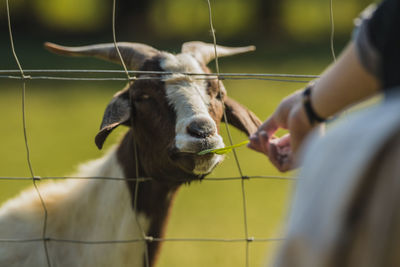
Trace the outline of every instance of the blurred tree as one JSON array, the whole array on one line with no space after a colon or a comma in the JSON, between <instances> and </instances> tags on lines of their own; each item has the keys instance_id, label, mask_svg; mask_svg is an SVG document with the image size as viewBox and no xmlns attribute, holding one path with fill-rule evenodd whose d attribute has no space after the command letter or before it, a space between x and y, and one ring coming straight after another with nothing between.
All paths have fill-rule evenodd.
<instances>
[{"instance_id":1,"label":"blurred tree","mask_svg":"<svg viewBox=\"0 0 400 267\"><path fill-rule=\"evenodd\" d=\"M295 40L307 43L327 39L330 34L330 0L320 1L322 0L286 0L282 7L282 22L284 23L284 27L288 32L289 36ZM348 39L353 28L353 20L367 5L371 3L371 0L355 0L351 1L345 0L333 0L333 10L334 16L335 36L338 38Z\"/></svg>"},{"instance_id":2,"label":"blurred tree","mask_svg":"<svg viewBox=\"0 0 400 267\"><path fill-rule=\"evenodd\" d=\"M155 1L153 0L124 0L117 2L117 7L118 19L121 24L128 24L134 22L139 25L143 26L148 19L149 13L151 7Z\"/></svg>"},{"instance_id":3,"label":"blurred tree","mask_svg":"<svg viewBox=\"0 0 400 267\"><path fill-rule=\"evenodd\" d=\"M107 16L109 18L108 11L111 5L108 3L103 3L99 4L99 1L95 0L35 0L34 9L38 19L45 25L50 28L60 30L66 32L80 31L85 32L95 31L101 29L105 25Z\"/></svg>"},{"instance_id":4,"label":"blurred tree","mask_svg":"<svg viewBox=\"0 0 400 267\"><path fill-rule=\"evenodd\" d=\"M185 38L210 38L209 34L210 30L208 8L206 0L163 0L154 2L150 12L150 24L156 33L164 38L175 38L182 35ZM211 0L213 15L214 25L220 37L226 38L230 38L246 31L249 25L255 16L256 5L254 3L258 0L250 0L246 1L240 0Z\"/></svg>"},{"instance_id":5,"label":"blurred tree","mask_svg":"<svg viewBox=\"0 0 400 267\"><path fill-rule=\"evenodd\" d=\"M329 0L283 0L279 1L269 0L211 0L213 10L214 24L219 38L226 40L245 40L246 38L271 41L279 41L283 37L309 42L325 39L330 30L329 13ZM163 40L182 39L210 39L207 0L117 0L117 29L121 38L139 40L143 38ZM39 33L44 34L48 31L65 34L81 34L96 36L109 36L110 30L112 0L10 0L10 6L14 31L29 32L30 28L40 29ZM353 27L352 20L371 0L333 0L336 36L348 36ZM2 29L6 29L5 1L0 1L0 18Z\"/></svg>"},{"instance_id":6,"label":"blurred tree","mask_svg":"<svg viewBox=\"0 0 400 267\"><path fill-rule=\"evenodd\" d=\"M279 1L273 0L258 0L256 4L257 6L256 10L257 10L254 23L256 28L257 34L261 34L265 38L269 40L276 40L277 37L285 35L285 31L283 21L283 4L289 0L283 0Z\"/></svg>"}]
</instances>

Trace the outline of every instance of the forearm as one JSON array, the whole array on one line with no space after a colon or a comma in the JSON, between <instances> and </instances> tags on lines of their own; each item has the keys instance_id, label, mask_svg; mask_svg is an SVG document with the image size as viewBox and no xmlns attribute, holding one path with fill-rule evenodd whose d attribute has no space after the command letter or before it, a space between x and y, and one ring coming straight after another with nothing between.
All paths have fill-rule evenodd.
<instances>
[{"instance_id":1,"label":"forearm","mask_svg":"<svg viewBox=\"0 0 400 267\"><path fill-rule=\"evenodd\" d=\"M323 73L310 90L308 88L304 93L298 91L285 98L279 105L276 111L261 125L256 133L251 136L249 147L267 155L275 166L281 171L285 171L295 167L297 153L305 138L314 127L319 125L315 122L323 121L323 118L328 118L347 108L351 105L355 104L378 93L384 86L386 90L400 86L400 77L398 73L400 58L398 50L400 43L400 38L398 34L400 18L400 0L385 0L374 13L372 8L365 11L362 17L358 22L360 26L354 36L357 47L352 41L342 53L338 60L327 69ZM277 137L273 134L280 128L289 129L289 135Z\"/></svg>"},{"instance_id":2,"label":"forearm","mask_svg":"<svg viewBox=\"0 0 400 267\"><path fill-rule=\"evenodd\" d=\"M351 42L345 49L335 64L331 65L321 76L312 90L311 101L313 107L316 113L322 117L327 118L353 104L361 101L377 93L381 87L377 78L367 72L360 62L353 42Z\"/></svg>"}]
</instances>

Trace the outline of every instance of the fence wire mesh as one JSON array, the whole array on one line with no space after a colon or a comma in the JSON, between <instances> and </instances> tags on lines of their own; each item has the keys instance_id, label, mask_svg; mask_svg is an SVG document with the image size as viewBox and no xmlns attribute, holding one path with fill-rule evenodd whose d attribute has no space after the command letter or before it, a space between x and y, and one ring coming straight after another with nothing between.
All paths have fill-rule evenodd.
<instances>
[{"instance_id":1,"label":"fence wire mesh","mask_svg":"<svg viewBox=\"0 0 400 267\"><path fill-rule=\"evenodd\" d=\"M12 79L21 80L22 97L21 95L22 126L26 155L26 161L31 177L0 177L0 181L20 181L27 180L31 181L41 202L43 213L43 223L41 236L36 238L17 239L5 239L0 237L0 243L20 243L43 242L43 254L44 252L48 267L52 266L48 249L48 242L94 245L109 244L138 243L145 243L145 265L149 266L148 244L152 242L210 242L233 243L245 243L245 259L244 266L250 266L250 243L255 242L275 242L285 240L281 238L261 238L249 236L247 217L247 206L245 181L258 179L267 180L297 180L293 177L268 175L258 175L248 176L243 173L237 152L233 148L233 153L238 173L237 177L230 177L204 178L203 181L211 182L226 181L241 181L243 224L243 238L161 238L147 235L136 216L136 223L141 233L141 238L122 240L102 240L98 241L63 239L51 237L47 234L48 220L48 212L46 204L37 185L37 181L54 180L111 180L116 182L132 181L136 182L133 204L133 209L137 212L137 199L138 191L142 182L155 181L150 177L140 177L136 167L136 177L121 178L117 177L85 177L71 176L53 177L49 176L43 177L37 176L32 165L26 120L25 102L26 98L26 80L33 80L104 81L125 81L132 83L137 80L150 79L163 79L162 75L172 74L171 72L157 71L134 71L128 70L117 45L116 28L115 24L117 0L113 0L112 19L112 38L124 70L102 70L94 69L90 70L64 69L30 69L24 70L18 58L14 45L12 30L12 23L10 13L9 0L6 0L6 11L11 49L15 61L18 66L18 70L0 70L0 79ZM211 2L207 0L209 23L214 48L216 73L179 73L184 75L197 77L194 79L241 80L258 80L295 83L307 83L311 80L320 77L316 75L300 75L277 73L222 73L219 66L216 35L213 23L213 12ZM334 43L333 0L329 0L331 29L330 42L332 56L335 61ZM233 142L228 123L225 123L230 146ZM95 75L111 75L114 77L92 77ZM134 143L135 160L138 163L135 141ZM79 74L87 77L78 77L70 76ZM227 122L227 117L224 109L224 117ZM142 76L146 74L150 76Z\"/></svg>"}]
</instances>

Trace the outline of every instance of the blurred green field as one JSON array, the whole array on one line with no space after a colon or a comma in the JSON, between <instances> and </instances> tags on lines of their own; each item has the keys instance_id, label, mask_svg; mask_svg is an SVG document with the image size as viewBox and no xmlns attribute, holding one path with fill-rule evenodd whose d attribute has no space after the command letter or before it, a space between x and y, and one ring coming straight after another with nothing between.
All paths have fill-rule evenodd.
<instances>
[{"instance_id":1,"label":"blurred green field","mask_svg":"<svg viewBox=\"0 0 400 267\"><path fill-rule=\"evenodd\" d=\"M105 151L98 151L94 144L94 137L98 129L104 109L113 94L124 86L124 82L28 81L26 99L27 127L32 163L35 174L39 176L61 176L71 174L79 163L101 156ZM179 192L168 226L167 237L176 238L244 238L244 232L241 181L209 181L185 186ZM281 228L285 219L288 198L293 182L284 180L250 180L245 182L247 201L247 214L249 235L258 238L281 238ZM22 129L21 98L21 82L2 79L0 83L0 112L1 116L0 161L0 177L29 177ZM240 72L318 74L330 61L331 57L327 48L321 52L297 53L266 51L257 52L253 55L221 60L220 64L221 72ZM245 266L245 243L195 242L165 242L163 247L158 266ZM249 107L263 120L271 113L282 98L303 84L250 80L228 80L224 82L229 95ZM244 175L280 175L268 162L266 158L245 148L239 148L238 154ZM263 243L253 242L250 246L250 266L259 266L270 259L278 242ZM0 181L0 203L16 195L24 188L31 186L31 182L11 181ZM238 171L231 153L224 162L209 177L227 177L238 176ZM118 140L126 129L120 129L108 139L105 150ZM245 135L233 129L233 138L235 143L245 140ZM62 62L57 62L58 57L54 56L49 60L55 62L58 68L65 68ZM221 127L225 142L228 143L224 127ZM71 63L81 68L86 66ZM43 63L36 66L47 66Z\"/></svg>"}]
</instances>

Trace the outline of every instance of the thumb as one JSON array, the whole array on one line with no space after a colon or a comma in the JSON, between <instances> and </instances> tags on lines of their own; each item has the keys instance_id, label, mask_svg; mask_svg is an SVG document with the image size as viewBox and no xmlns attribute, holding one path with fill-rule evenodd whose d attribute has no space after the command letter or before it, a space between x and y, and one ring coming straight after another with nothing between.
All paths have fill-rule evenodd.
<instances>
[{"instance_id":1,"label":"thumb","mask_svg":"<svg viewBox=\"0 0 400 267\"><path fill-rule=\"evenodd\" d=\"M249 137L250 141L249 145L248 143L248 148L252 149L265 154L268 155L268 148L270 140L274 139L274 138L273 134L277 131L278 127L278 125L275 120L273 116L271 116L260 126L256 132Z\"/></svg>"},{"instance_id":2,"label":"thumb","mask_svg":"<svg viewBox=\"0 0 400 267\"><path fill-rule=\"evenodd\" d=\"M259 127L258 132L263 132L261 131L266 132L270 139L274 134L277 130L278 130L279 126L273 114L271 117L270 117Z\"/></svg>"}]
</instances>

